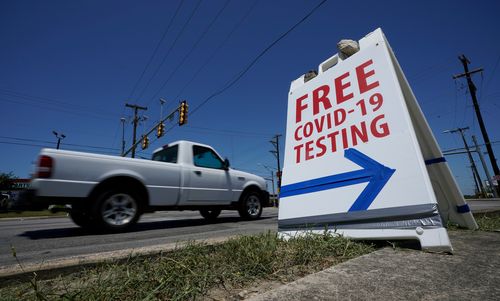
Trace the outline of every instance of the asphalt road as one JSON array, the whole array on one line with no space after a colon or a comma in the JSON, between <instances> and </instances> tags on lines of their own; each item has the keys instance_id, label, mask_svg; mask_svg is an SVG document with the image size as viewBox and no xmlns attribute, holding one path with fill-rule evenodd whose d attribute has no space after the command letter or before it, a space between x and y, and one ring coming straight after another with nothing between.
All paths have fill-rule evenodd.
<instances>
[{"instance_id":1,"label":"asphalt road","mask_svg":"<svg viewBox=\"0 0 500 301\"><path fill-rule=\"evenodd\" d=\"M500 210L500 199L490 199L486 200L482 199L468 199L467 202L473 213L474 212L482 212L495 211Z\"/></svg>"},{"instance_id":2,"label":"asphalt road","mask_svg":"<svg viewBox=\"0 0 500 301\"><path fill-rule=\"evenodd\" d=\"M225 237L242 234L253 234L277 229L277 222L278 208L264 208L262 218L255 221L245 221L241 219L236 211L223 211L215 223L210 223L204 220L197 211L169 212L161 212L143 215L140 221L130 232L117 234L91 234L73 224L69 217L33 219L17 219L0 220L0 268L16 265L16 261L12 254L11 245L15 248L19 260L24 264L42 263L45 261L63 258L70 256L92 254L103 252L160 245L184 241Z\"/></svg>"}]
</instances>

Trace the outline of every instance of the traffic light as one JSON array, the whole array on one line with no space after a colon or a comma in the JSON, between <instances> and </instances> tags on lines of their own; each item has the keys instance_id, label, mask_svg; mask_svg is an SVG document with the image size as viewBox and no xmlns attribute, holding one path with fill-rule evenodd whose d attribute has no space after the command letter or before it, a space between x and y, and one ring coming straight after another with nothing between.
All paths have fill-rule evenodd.
<instances>
[{"instance_id":1,"label":"traffic light","mask_svg":"<svg viewBox=\"0 0 500 301\"><path fill-rule=\"evenodd\" d=\"M179 109L179 126L181 126L187 123L188 109L188 105L186 101L185 100L181 102Z\"/></svg>"},{"instance_id":2,"label":"traffic light","mask_svg":"<svg viewBox=\"0 0 500 301\"><path fill-rule=\"evenodd\" d=\"M141 146L143 150L147 148L149 145L149 138L147 136L143 136L142 142Z\"/></svg>"},{"instance_id":3,"label":"traffic light","mask_svg":"<svg viewBox=\"0 0 500 301\"><path fill-rule=\"evenodd\" d=\"M163 122L159 123L157 128L157 132L156 136L159 138L163 136L165 133L165 127Z\"/></svg>"}]
</instances>

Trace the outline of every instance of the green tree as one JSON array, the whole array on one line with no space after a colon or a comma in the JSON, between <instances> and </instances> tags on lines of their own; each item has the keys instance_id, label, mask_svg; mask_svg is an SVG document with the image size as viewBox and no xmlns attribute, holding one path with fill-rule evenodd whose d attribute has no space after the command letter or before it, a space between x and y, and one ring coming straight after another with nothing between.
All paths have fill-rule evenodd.
<instances>
[{"instance_id":1,"label":"green tree","mask_svg":"<svg viewBox=\"0 0 500 301\"><path fill-rule=\"evenodd\" d=\"M13 189L14 182L17 178L12 172L6 173L2 173L4 172L0 173L0 189L3 190L8 190Z\"/></svg>"}]
</instances>

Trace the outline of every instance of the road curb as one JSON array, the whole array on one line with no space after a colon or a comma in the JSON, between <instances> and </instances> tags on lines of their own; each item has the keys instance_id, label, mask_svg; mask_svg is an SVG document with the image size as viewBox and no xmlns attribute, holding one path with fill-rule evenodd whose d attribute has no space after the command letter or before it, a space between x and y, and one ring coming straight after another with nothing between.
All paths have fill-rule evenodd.
<instances>
[{"instance_id":1,"label":"road curb","mask_svg":"<svg viewBox=\"0 0 500 301\"><path fill-rule=\"evenodd\" d=\"M56 215L54 216L41 216L23 217L6 217L4 218L0 217L0 222L3 221L14 221L19 220L17 221L30 220L44 219L57 218L66 218L69 216L67 215Z\"/></svg>"},{"instance_id":2,"label":"road curb","mask_svg":"<svg viewBox=\"0 0 500 301\"><path fill-rule=\"evenodd\" d=\"M22 269L19 264L0 267L0 279L4 278L19 278L25 275L36 272L38 276L42 278L46 275L49 275L58 272L70 271L83 266L90 266L124 260L132 257L153 256L166 252L181 248L193 242L211 245L222 243L230 239L237 237L239 235L233 235L229 236L208 239L170 243L138 248L132 248L116 251L110 251L74 256L58 259L48 260L41 263L30 263L25 265L21 261Z\"/></svg>"},{"instance_id":3,"label":"road curb","mask_svg":"<svg viewBox=\"0 0 500 301\"><path fill-rule=\"evenodd\" d=\"M497 284L500 280L500 248L500 237L496 232L484 231L451 231L450 235L455 251L453 255L438 254L411 249L397 248L383 248L374 252L358 257L265 292L251 296L245 300L254 301L261 301L342 300L378 300L382 301L393 300L499 300L500 294L500 289Z\"/></svg>"}]
</instances>

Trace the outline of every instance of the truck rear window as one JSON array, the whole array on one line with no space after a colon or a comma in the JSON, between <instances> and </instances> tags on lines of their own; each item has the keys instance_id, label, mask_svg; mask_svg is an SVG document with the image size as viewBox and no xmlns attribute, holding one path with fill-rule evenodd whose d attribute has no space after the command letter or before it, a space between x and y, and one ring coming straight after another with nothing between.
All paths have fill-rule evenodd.
<instances>
[{"instance_id":1,"label":"truck rear window","mask_svg":"<svg viewBox=\"0 0 500 301\"><path fill-rule=\"evenodd\" d=\"M152 160L154 161L158 161L172 163L177 163L178 151L178 145L175 145L170 147L164 148L164 149L153 154Z\"/></svg>"}]
</instances>

